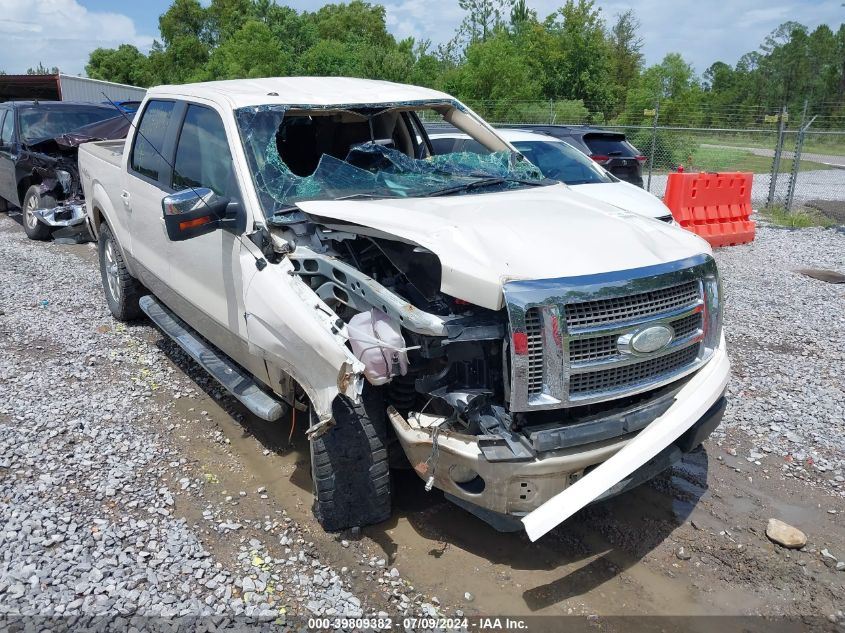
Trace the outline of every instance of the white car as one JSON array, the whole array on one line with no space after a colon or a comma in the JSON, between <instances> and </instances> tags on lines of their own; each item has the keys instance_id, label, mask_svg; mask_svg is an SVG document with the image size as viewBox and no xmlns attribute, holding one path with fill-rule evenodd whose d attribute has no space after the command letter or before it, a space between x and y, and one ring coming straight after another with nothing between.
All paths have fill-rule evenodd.
<instances>
[{"instance_id":1,"label":"white car","mask_svg":"<svg viewBox=\"0 0 845 633\"><path fill-rule=\"evenodd\" d=\"M625 210L676 225L670 210L660 199L641 188L617 178L583 153L562 140L543 134L515 129L496 129L499 135L541 170L546 177L563 182L575 191ZM457 131L448 133L429 133L436 154L455 152L489 153L487 149L468 135Z\"/></svg>"},{"instance_id":2,"label":"white car","mask_svg":"<svg viewBox=\"0 0 845 633\"><path fill-rule=\"evenodd\" d=\"M400 451L428 488L437 487L452 501L501 529L524 528L534 540L589 503L641 483L699 445L721 420L729 365L721 330L722 296L711 247L696 235L583 196L544 176L473 112L448 94L421 87L352 78L290 77L161 86L149 90L126 141L82 144L79 165L90 224L99 241L100 269L107 303L116 320L148 316L257 417L278 422L289 408L308 409L316 516L327 531L383 522L391 513L390 451ZM434 155L421 121L437 117L459 128L491 152Z\"/></svg>"}]
</instances>

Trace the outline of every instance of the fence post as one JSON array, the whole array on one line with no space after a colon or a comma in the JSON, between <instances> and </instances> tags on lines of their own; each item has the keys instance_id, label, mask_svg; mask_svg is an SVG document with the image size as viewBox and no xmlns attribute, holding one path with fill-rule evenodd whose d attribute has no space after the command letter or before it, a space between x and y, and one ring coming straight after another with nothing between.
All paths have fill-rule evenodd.
<instances>
[{"instance_id":1,"label":"fence post","mask_svg":"<svg viewBox=\"0 0 845 633\"><path fill-rule=\"evenodd\" d=\"M656 137L659 114L660 98L656 100L652 129L652 135L650 156L649 165L647 185L646 190L650 192L654 159L656 148Z\"/></svg>"},{"instance_id":2,"label":"fence post","mask_svg":"<svg viewBox=\"0 0 845 633\"><path fill-rule=\"evenodd\" d=\"M773 206L776 193L776 188L778 176L780 168L780 164L783 147L787 109L784 105L779 114L779 119L778 132L776 144L770 176L770 185L766 203L766 207L769 208Z\"/></svg>"},{"instance_id":3,"label":"fence post","mask_svg":"<svg viewBox=\"0 0 845 633\"><path fill-rule=\"evenodd\" d=\"M809 101L805 100L802 112L802 116L797 138L795 148L787 195L786 206L787 213L791 211L795 190L805 135L806 131L815 120L816 116L805 122L807 114L808 102Z\"/></svg>"}]
</instances>

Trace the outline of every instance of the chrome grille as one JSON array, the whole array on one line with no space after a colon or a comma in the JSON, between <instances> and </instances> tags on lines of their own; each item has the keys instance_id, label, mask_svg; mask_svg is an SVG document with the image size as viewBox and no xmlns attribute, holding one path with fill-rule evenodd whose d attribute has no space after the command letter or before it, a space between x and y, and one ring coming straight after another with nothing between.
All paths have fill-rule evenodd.
<instances>
[{"instance_id":1,"label":"chrome grille","mask_svg":"<svg viewBox=\"0 0 845 633\"><path fill-rule=\"evenodd\" d=\"M649 316L673 310L696 302L700 295L700 284L696 279L676 286L619 297L569 304L565 306L566 321L569 328L597 326Z\"/></svg>"},{"instance_id":2,"label":"chrome grille","mask_svg":"<svg viewBox=\"0 0 845 633\"><path fill-rule=\"evenodd\" d=\"M619 355L619 350L617 344L619 335L617 334L571 339L569 343L569 359L571 363L579 363L603 360ZM667 322L673 327L675 339L682 339L692 335L703 328L703 316L701 312Z\"/></svg>"},{"instance_id":3,"label":"chrome grille","mask_svg":"<svg viewBox=\"0 0 845 633\"><path fill-rule=\"evenodd\" d=\"M693 372L712 357L721 334L721 294L715 262L709 255L702 254L684 260L618 272L554 279L506 282L503 289L514 343L510 358L509 409L514 412L556 409L612 400L659 388ZM664 324L673 327L674 337L665 347L650 354L638 354L628 346L628 341L641 330L655 324Z\"/></svg>"},{"instance_id":4,"label":"chrome grille","mask_svg":"<svg viewBox=\"0 0 845 633\"><path fill-rule=\"evenodd\" d=\"M619 353L617 345L618 335L610 335L608 336L603 336L571 340L569 346L570 362L582 362L599 360L613 356Z\"/></svg>"},{"instance_id":5,"label":"chrome grille","mask_svg":"<svg viewBox=\"0 0 845 633\"><path fill-rule=\"evenodd\" d=\"M529 393L542 393L544 368L541 321L540 311L535 307L526 311L525 324L528 347L528 387Z\"/></svg>"},{"instance_id":6,"label":"chrome grille","mask_svg":"<svg viewBox=\"0 0 845 633\"><path fill-rule=\"evenodd\" d=\"M699 312L671 322L670 323L674 331L674 337L677 339L685 338L693 334L697 331L703 329L703 314Z\"/></svg>"},{"instance_id":7,"label":"chrome grille","mask_svg":"<svg viewBox=\"0 0 845 633\"><path fill-rule=\"evenodd\" d=\"M585 393L596 393L619 390L635 385L644 381L656 381L666 375L688 366L697 360L699 352L698 345L690 346L660 357L648 359L640 362L587 373L573 374L571 378L569 392L572 397Z\"/></svg>"}]
</instances>

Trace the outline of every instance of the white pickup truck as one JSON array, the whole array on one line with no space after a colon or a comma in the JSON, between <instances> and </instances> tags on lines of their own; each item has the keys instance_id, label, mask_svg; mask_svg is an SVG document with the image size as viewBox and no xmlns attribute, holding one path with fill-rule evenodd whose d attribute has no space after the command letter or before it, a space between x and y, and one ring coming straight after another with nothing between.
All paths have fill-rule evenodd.
<instances>
[{"instance_id":1,"label":"white pickup truck","mask_svg":"<svg viewBox=\"0 0 845 633\"><path fill-rule=\"evenodd\" d=\"M643 482L701 443L722 418L729 369L721 325L723 297L710 246L690 232L590 199L548 179L470 109L447 94L424 88L362 79L301 77L229 81L151 88L125 142L91 142L80 147L79 163L91 229L97 235L105 297L116 319L134 319L145 313L257 416L278 421L293 407L308 408L316 516L327 531L384 521L391 512L390 464L411 466L429 488L439 487L449 499L502 530L523 529L535 540L587 504ZM489 153L434 154L421 121L445 120L489 149Z\"/></svg>"}]
</instances>

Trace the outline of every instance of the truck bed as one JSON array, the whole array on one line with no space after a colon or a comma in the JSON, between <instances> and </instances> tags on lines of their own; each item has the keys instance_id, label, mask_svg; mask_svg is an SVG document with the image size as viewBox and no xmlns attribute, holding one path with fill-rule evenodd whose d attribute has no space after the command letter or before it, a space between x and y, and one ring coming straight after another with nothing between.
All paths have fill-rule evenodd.
<instances>
[{"instance_id":1,"label":"truck bed","mask_svg":"<svg viewBox=\"0 0 845 633\"><path fill-rule=\"evenodd\" d=\"M90 142L80 145L80 153L85 152L110 164L116 167L121 167L122 157L124 152L125 142L124 138L116 140L111 140Z\"/></svg>"}]
</instances>

